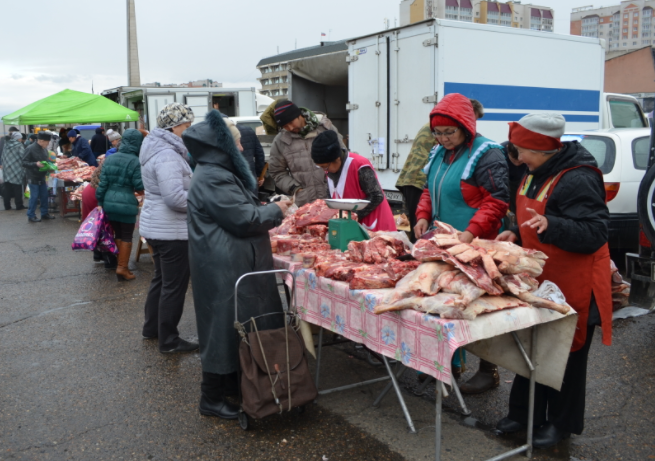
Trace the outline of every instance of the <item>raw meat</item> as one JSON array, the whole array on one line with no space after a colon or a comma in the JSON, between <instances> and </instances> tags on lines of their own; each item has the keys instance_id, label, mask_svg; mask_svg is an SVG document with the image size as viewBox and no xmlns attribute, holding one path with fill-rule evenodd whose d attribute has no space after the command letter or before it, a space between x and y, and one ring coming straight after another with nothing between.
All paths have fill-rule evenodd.
<instances>
[{"instance_id":1,"label":"raw meat","mask_svg":"<svg viewBox=\"0 0 655 461\"><path fill-rule=\"evenodd\" d=\"M369 272L364 271L355 274L349 283L349 288L352 290L375 289L392 288L396 286L396 282L390 278L386 272L368 271Z\"/></svg>"},{"instance_id":2,"label":"raw meat","mask_svg":"<svg viewBox=\"0 0 655 461\"><path fill-rule=\"evenodd\" d=\"M451 271L449 272L445 272L440 275L438 281L439 286L444 292L457 294L461 296L461 302L460 306L464 307L468 305L476 299L486 294L485 290L479 287L474 283L463 273L459 271Z\"/></svg>"},{"instance_id":3,"label":"raw meat","mask_svg":"<svg viewBox=\"0 0 655 461\"><path fill-rule=\"evenodd\" d=\"M387 304L380 304L374 308L374 314L381 314L385 312L402 310L407 309L412 309L431 314L438 314L441 310L451 309L461 301L457 295L442 293L438 293L437 295L429 297L412 297L401 299L393 303Z\"/></svg>"},{"instance_id":4,"label":"raw meat","mask_svg":"<svg viewBox=\"0 0 655 461\"><path fill-rule=\"evenodd\" d=\"M327 224L330 219L335 218L338 214L338 210L328 208L328 207L324 200L318 200L301 206L296 213L296 226L302 228L310 225L321 224ZM353 219L357 216L353 214Z\"/></svg>"},{"instance_id":5,"label":"raw meat","mask_svg":"<svg viewBox=\"0 0 655 461\"><path fill-rule=\"evenodd\" d=\"M452 308L439 314L443 318L473 320L480 314L493 312L506 309L520 307L528 307L529 305L515 298L506 296L484 296L473 301L464 309L460 309Z\"/></svg>"},{"instance_id":6,"label":"raw meat","mask_svg":"<svg viewBox=\"0 0 655 461\"><path fill-rule=\"evenodd\" d=\"M486 249L489 253L493 253L497 252L512 255L518 257L531 257L543 260L548 259L547 255L539 251L529 249L525 249L513 243L504 241L487 240L475 238L472 242L473 246Z\"/></svg>"},{"instance_id":7,"label":"raw meat","mask_svg":"<svg viewBox=\"0 0 655 461\"><path fill-rule=\"evenodd\" d=\"M507 261L501 262L498 266L498 270L503 274L515 274L526 273L534 277L540 276L544 269L537 259L530 257L520 257L517 263L513 264Z\"/></svg>"},{"instance_id":8,"label":"raw meat","mask_svg":"<svg viewBox=\"0 0 655 461\"><path fill-rule=\"evenodd\" d=\"M436 295L440 288L438 281L439 277L445 272L454 270L456 269L447 263L439 262L426 262L428 263L423 263L413 272L414 276L407 287L409 291L418 294L422 294L428 296Z\"/></svg>"},{"instance_id":9,"label":"raw meat","mask_svg":"<svg viewBox=\"0 0 655 461\"><path fill-rule=\"evenodd\" d=\"M395 238L382 235L378 235L371 239L357 242L353 241L348 244L348 258L355 262L364 262L372 264L381 264L392 258L397 258L406 254L405 247L403 242Z\"/></svg>"},{"instance_id":10,"label":"raw meat","mask_svg":"<svg viewBox=\"0 0 655 461\"><path fill-rule=\"evenodd\" d=\"M325 225L319 224L317 225L312 225L307 227L307 229L312 236L319 238L323 240L326 240L327 233L329 228Z\"/></svg>"},{"instance_id":11,"label":"raw meat","mask_svg":"<svg viewBox=\"0 0 655 461\"><path fill-rule=\"evenodd\" d=\"M566 315L570 311L570 307L567 305L562 305L546 299L538 297L533 294L529 292L522 292L518 295L519 299L520 299L536 307L544 308L552 310L560 313Z\"/></svg>"}]
</instances>

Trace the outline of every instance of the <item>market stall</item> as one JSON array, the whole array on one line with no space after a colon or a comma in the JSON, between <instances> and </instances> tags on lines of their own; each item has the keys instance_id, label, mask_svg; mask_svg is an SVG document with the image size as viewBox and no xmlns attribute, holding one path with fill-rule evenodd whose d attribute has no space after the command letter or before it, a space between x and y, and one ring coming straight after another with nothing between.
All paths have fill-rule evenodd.
<instances>
[{"instance_id":1,"label":"market stall","mask_svg":"<svg viewBox=\"0 0 655 461\"><path fill-rule=\"evenodd\" d=\"M334 234L328 226L335 213L319 201L298 210L271 233L276 269L290 269L296 276L296 304L303 320L323 327L365 346L382 357L411 432L414 426L386 357L394 359L404 366L427 373L437 379L437 447L436 460L440 459L440 429L441 397L445 389L442 383L450 384L466 408L451 377L451 361L456 349L464 347L482 358L531 379L532 385L536 382L560 389L578 315L559 297L558 288L545 285L538 289L535 279L547 257L542 254L531 254L511 244L492 249L493 242L479 241L465 247L456 239L457 231L438 222L436 231L410 249L398 235L371 234L368 240L349 242L347 251L332 250L325 238ZM527 444L503 455L499 459L521 452L531 452L531 430ZM317 384L320 371L320 353L323 341L319 338Z\"/></svg>"},{"instance_id":2,"label":"market stall","mask_svg":"<svg viewBox=\"0 0 655 461\"><path fill-rule=\"evenodd\" d=\"M57 170L50 179L59 203L60 213L62 217L70 213L81 213L81 193L90 180L96 167L90 166L83 162L79 158L73 157L71 158L61 158L56 160Z\"/></svg>"}]
</instances>

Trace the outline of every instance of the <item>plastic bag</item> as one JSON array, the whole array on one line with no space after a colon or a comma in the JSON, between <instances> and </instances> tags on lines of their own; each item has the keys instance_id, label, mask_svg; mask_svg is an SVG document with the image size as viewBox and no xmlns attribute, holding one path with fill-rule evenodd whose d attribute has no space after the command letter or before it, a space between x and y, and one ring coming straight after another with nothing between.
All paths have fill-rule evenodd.
<instances>
[{"instance_id":1,"label":"plastic bag","mask_svg":"<svg viewBox=\"0 0 655 461\"><path fill-rule=\"evenodd\" d=\"M118 248L115 242L113 229L108 219L104 218L102 223L100 236L97 242L96 249L102 252L109 253L118 254Z\"/></svg>"},{"instance_id":2,"label":"plastic bag","mask_svg":"<svg viewBox=\"0 0 655 461\"><path fill-rule=\"evenodd\" d=\"M275 195L269 198L269 202L271 203L279 201L292 201L290 200L292 199L285 195L279 194L281 195ZM295 213L299 208L294 202L293 204L289 206L284 216L285 217L289 216Z\"/></svg>"},{"instance_id":3,"label":"plastic bag","mask_svg":"<svg viewBox=\"0 0 655 461\"><path fill-rule=\"evenodd\" d=\"M533 292L534 295L551 301L562 305L566 305L566 299L564 295L557 285L550 281L546 280L540 286L537 290Z\"/></svg>"},{"instance_id":4,"label":"plastic bag","mask_svg":"<svg viewBox=\"0 0 655 461\"><path fill-rule=\"evenodd\" d=\"M75 251L91 251L95 249L103 229L105 217L104 212L100 207L97 207L91 211L80 227L76 235L72 244L72 249Z\"/></svg>"}]
</instances>

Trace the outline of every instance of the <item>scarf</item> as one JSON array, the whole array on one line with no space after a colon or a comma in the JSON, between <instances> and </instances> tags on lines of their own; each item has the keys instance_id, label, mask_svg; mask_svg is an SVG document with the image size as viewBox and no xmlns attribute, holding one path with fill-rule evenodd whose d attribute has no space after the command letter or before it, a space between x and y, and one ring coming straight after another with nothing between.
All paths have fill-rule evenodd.
<instances>
[{"instance_id":1,"label":"scarf","mask_svg":"<svg viewBox=\"0 0 655 461\"><path fill-rule=\"evenodd\" d=\"M316 115L310 110L300 106L301 115L305 118L306 124L304 128L298 134L304 139L310 132L315 131L318 127L319 121Z\"/></svg>"}]
</instances>

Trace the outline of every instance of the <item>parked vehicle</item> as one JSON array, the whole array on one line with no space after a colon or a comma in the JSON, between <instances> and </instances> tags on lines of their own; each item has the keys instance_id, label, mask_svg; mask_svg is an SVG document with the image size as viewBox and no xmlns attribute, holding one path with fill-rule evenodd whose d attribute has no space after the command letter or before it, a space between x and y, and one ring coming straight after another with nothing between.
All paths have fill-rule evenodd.
<instances>
[{"instance_id":1,"label":"parked vehicle","mask_svg":"<svg viewBox=\"0 0 655 461\"><path fill-rule=\"evenodd\" d=\"M124 129L131 128L140 128L141 122L149 131L156 126L156 118L159 112L164 106L173 102L178 102L189 105L193 109L195 117L194 124L203 121L206 114L212 108L215 103L219 103L220 111L230 117L255 116L262 112L272 103L273 99L256 92L255 88L220 88L210 87L196 88L174 87L119 87L103 91L102 95L124 106L139 112L143 120L124 123Z\"/></svg>"},{"instance_id":2,"label":"parked vehicle","mask_svg":"<svg viewBox=\"0 0 655 461\"><path fill-rule=\"evenodd\" d=\"M605 186L610 214L610 228L609 243L611 248L636 250L639 244L639 221L637 211L637 198L640 183L647 168L650 139L650 128L615 128L610 130L576 131L569 131L562 137L562 141L568 141L577 140L595 157L604 176Z\"/></svg>"},{"instance_id":3,"label":"parked vehicle","mask_svg":"<svg viewBox=\"0 0 655 461\"><path fill-rule=\"evenodd\" d=\"M80 131L80 136L87 140L89 142L91 141L92 137L96 134L95 130L101 127L101 125L97 124L93 125L79 125L74 127L74 129L76 129Z\"/></svg>"},{"instance_id":4,"label":"parked vehicle","mask_svg":"<svg viewBox=\"0 0 655 461\"><path fill-rule=\"evenodd\" d=\"M348 140L350 149L370 159L377 170L380 181L389 200L402 200L400 193L395 190L395 183L409 153L415 134L427 121L430 110L445 94L457 92L479 101L485 106L485 116L478 121L478 132L500 143L507 139L509 121L516 121L529 112L554 111L562 113L567 121L567 130L574 131L649 126L636 99L629 96L603 93L605 51L600 39L438 19L431 20L348 40L348 50L316 55L289 62L290 99L299 105L326 113ZM568 56L575 56L573 72L551 72L563 66Z\"/></svg>"},{"instance_id":5,"label":"parked vehicle","mask_svg":"<svg viewBox=\"0 0 655 461\"><path fill-rule=\"evenodd\" d=\"M245 116L243 117L231 117L235 124L240 125L245 125L251 128L255 131L257 135L265 135L265 131L263 127L263 124L259 116Z\"/></svg>"}]
</instances>

